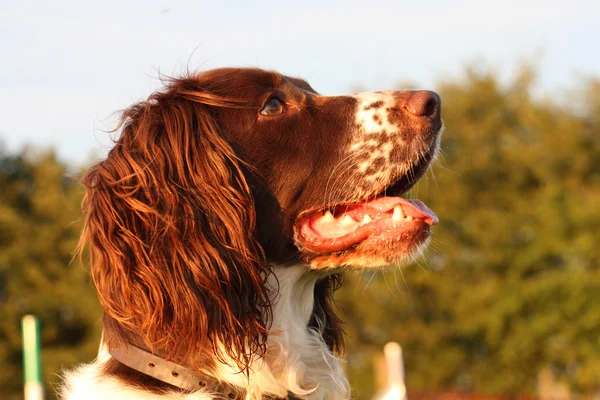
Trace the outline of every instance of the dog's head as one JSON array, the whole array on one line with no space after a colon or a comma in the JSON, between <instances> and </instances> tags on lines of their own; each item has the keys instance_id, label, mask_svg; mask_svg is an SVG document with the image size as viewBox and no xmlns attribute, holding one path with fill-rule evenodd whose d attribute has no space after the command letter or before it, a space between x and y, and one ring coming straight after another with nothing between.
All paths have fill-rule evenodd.
<instances>
[{"instance_id":1,"label":"dog's head","mask_svg":"<svg viewBox=\"0 0 600 400\"><path fill-rule=\"evenodd\" d=\"M257 223L265 251L284 248L287 256L297 255L314 269L345 266L368 267L388 265L405 259L428 239L430 225L437 223L436 215L418 200L408 201L401 197L423 174L438 150L441 126L440 98L434 92L420 91L364 93L352 96L320 96L305 81L259 70L226 69L213 71L203 76L213 84L211 90L226 98L241 100L248 108L219 108L215 110L223 134L236 148L241 158L255 170L274 202L256 196ZM292 242L296 247L285 246Z\"/></svg>"},{"instance_id":2,"label":"dog's head","mask_svg":"<svg viewBox=\"0 0 600 400\"><path fill-rule=\"evenodd\" d=\"M424 173L438 149L441 126L439 97L431 92L382 92L330 97L318 95L305 81L258 69L219 69L169 81L165 89L124 111L119 138L105 160L92 167L86 175L86 226L81 243L91 245L91 272L106 314L105 323L118 333L106 338L110 347L123 339L189 365L199 364L203 354L226 355L246 367L253 353L264 350L271 304L266 282L271 272L270 263L303 262L312 270L346 266L372 267L400 262L425 243L437 218L422 202L400 198ZM326 301L316 299L316 311L324 332L336 322ZM328 297L335 282L329 276L315 292ZM339 329L322 333L331 346L339 344Z\"/></svg>"}]
</instances>

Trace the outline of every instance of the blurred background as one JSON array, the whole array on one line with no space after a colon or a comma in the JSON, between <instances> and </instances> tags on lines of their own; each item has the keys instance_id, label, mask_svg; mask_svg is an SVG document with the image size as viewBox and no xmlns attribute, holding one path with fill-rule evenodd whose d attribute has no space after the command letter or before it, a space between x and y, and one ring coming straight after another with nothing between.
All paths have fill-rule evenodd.
<instances>
[{"instance_id":1,"label":"blurred background","mask_svg":"<svg viewBox=\"0 0 600 400\"><path fill-rule=\"evenodd\" d=\"M71 260L81 226L79 205L83 192L76 180L89 164L102 158L110 146L117 111L159 89L158 74L176 75L182 71L229 66L257 66L305 78L322 94L334 95L360 91L416 87L437 90L443 101L442 113L446 126L439 160L409 196L422 198L440 217L432 245L421 260L403 269L348 274L336 298L348 324L347 369L355 398L370 399L376 391L382 346L393 339L403 346L408 391L415 398L600 398L600 50L600 3L594 0L544 1L365 1L114 1L0 1L0 335L0 399L22 399L21 317L30 312L41 318L43 376L49 398L53 397L61 369L95 358L101 327L101 313L84 264Z\"/></svg>"}]
</instances>

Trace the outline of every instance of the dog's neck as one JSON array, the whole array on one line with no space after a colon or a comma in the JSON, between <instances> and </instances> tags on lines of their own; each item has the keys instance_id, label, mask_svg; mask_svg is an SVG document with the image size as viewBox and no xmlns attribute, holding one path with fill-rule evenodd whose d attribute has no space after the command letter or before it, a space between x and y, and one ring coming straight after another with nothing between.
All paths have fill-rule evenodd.
<instances>
[{"instance_id":1,"label":"dog's neck","mask_svg":"<svg viewBox=\"0 0 600 400\"><path fill-rule=\"evenodd\" d=\"M249 384L247 379L226 365L221 365L218 375L226 378L228 382L245 387L259 399L264 392L284 397L287 392L291 392L303 398L312 399L349 399L349 386L341 366L340 360L333 355L324 342L321 333L314 329L308 327L313 312L315 284L322 275L310 271L304 266L275 266L273 279L269 282L272 292L276 294L272 300L273 306L273 318L267 344L267 353L253 364Z\"/></svg>"},{"instance_id":2,"label":"dog's neck","mask_svg":"<svg viewBox=\"0 0 600 400\"><path fill-rule=\"evenodd\" d=\"M264 395L284 397L291 393L300 398L313 399L349 399L349 386L341 366L340 360L333 355L323 340L321 333L308 326L313 312L315 284L322 275L310 271L304 266L274 266L274 275L268 284L273 294L273 302L271 331L267 340L267 350L264 356L255 360L251 366L249 376L240 373L238 368L226 364L218 363L211 374L217 379L228 384L242 388L248 394L248 398L260 399ZM137 374L131 375L123 382L123 374L110 375L104 374L106 363L114 363L103 342L96 363L83 367L66 375L65 399L79 399L78 395L69 390L69 386L74 387L79 375L95 375L88 370L95 367L99 376L94 377L95 384L103 386L97 389L106 398L105 389L109 387L120 391L125 387L132 394L125 399L149 398L155 394L149 394L147 390L133 388L146 386L143 381L147 378ZM210 399L213 397L199 392L182 395L181 391L173 392L173 397L187 400ZM161 399L170 399L168 385L160 387ZM136 376L143 380L131 388L130 381ZM87 400L95 400L95 398L78 393ZM102 379L108 384L102 385Z\"/></svg>"}]
</instances>

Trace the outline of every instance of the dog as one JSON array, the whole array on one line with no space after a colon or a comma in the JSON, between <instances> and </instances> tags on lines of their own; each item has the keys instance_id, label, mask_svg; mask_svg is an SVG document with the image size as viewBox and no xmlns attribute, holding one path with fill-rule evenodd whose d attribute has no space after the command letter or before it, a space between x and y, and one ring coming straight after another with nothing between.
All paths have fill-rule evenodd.
<instances>
[{"instance_id":1,"label":"dog","mask_svg":"<svg viewBox=\"0 0 600 400\"><path fill-rule=\"evenodd\" d=\"M63 399L287 399L348 399L351 393L339 357L344 347L342 324L332 299L345 269L364 269L399 264L426 246L437 217L423 202L401 198L426 171L438 151L443 128L440 97L431 91L374 92L345 96L320 96L306 81L265 70L249 68L223 68L166 80L164 89L123 111L118 136L106 159L91 167L82 180L87 190L83 203L85 224L78 250L89 249L90 272L104 311L103 334L97 360L65 373L60 395Z\"/></svg>"}]
</instances>

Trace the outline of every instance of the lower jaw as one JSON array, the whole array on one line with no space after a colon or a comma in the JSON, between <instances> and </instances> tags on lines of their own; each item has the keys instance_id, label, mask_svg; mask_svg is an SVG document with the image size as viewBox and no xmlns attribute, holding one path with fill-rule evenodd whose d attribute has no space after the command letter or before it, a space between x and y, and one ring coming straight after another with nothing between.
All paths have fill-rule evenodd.
<instances>
[{"instance_id":1,"label":"lower jaw","mask_svg":"<svg viewBox=\"0 0 600 400\"><path fill-rule=\"evenodd\" d=\"M404 233L401 237L370 237L343 250L329 253L320 253L311 251L305 252L305 260L310 267L316 270L338 268L374 268L400 264L410 260L413 256L428 245L431 233L428 224Z\"/></svg>"}]
</instances>

